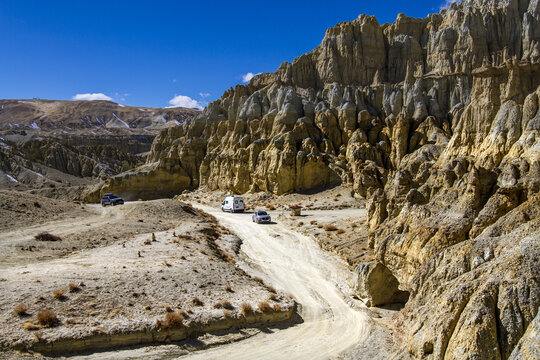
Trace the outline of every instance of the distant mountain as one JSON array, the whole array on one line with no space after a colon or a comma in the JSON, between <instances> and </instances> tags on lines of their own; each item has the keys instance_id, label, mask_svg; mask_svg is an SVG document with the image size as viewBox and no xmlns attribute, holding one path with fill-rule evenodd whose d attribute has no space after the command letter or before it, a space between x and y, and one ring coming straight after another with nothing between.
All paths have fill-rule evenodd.
<instances>
[{"instance_id":1,"label":"distant mountain","mask_svg":"<svg viewBox=\"0 0 540 360\"><path fill-rule=\"evenodd\" d=\"M36 133L59 136L63 134L88 134L92 135L117 133L128 134L144 134L150 132L154 133L158 130L183 123L199 113L198 109L176 108L155 108L126 106L108 101L75 101L41 100L0 100L0 131L24 131L28 133Z\"/></svg>"},{"instance_id":2,"label":"distant mountain","mask_svg":"<svg viewBox=\"0 0 540 360\"><path fill-rule=\"evenodd\" d=\"M0 188L12 188L21 190L38 189L48 196L62 196L71 187L91 184L98 178L107 177L137 166L143 163L155 137L162 129L188 123L200 112L196 109L178 108L165 108L161 109L142 107L123 106L109 101L65 101L32 99L34 100L0 100Z\"/></svg>"}]
</instances>

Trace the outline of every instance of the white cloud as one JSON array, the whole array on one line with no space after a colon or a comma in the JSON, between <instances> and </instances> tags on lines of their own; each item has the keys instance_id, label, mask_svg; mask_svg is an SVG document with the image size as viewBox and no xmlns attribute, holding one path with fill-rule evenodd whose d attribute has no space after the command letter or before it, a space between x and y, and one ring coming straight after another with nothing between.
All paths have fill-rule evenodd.
<instances>
[{"instance_id":1,"label":"white cloud","mask_svg":"<svg viewBox=\"0 0 540 360\"><path fill-rule=\"evenodd\" d=\"M201 92L200 94L199 92L200 97L204 99L205 98L209 97L211 94L209 93L205 93Z\"/></svg>"},{"instance_id":2,"label":"white cloud","mask_svg":"<svg viewBox=\"0 0 540 360\"><path fill-rule=\"evenodd\" d=\"M192 108L203 109L203 106L197 101L187 96L181 95L174 95L176 96L169 101L170 107L179 107Z\"/></svg>"},{"instance_id":3,"label":"white cloud","mask_svg":"<svg viewBox=\"0 0 540 360\"><path fill-rule=\"evenodd\" d=\"M251 72L249 72L247 73L242 75L242 81L245 83L249 83L251 79L255 76L260 74L261 73L257 73L255 74Z\"/></svg>"},{"instance_id":4,"label":"white cloud","mask_svg":"<svg viewBox=\"0 0 540 360\"><path fill-rule=\"evenodd\" d=\"M87 93L83 94L77 94L71 98L74 100L88 100L86 101L101 100L112 101L112 98L102 93Z\"/></svg>"}]
</instances>

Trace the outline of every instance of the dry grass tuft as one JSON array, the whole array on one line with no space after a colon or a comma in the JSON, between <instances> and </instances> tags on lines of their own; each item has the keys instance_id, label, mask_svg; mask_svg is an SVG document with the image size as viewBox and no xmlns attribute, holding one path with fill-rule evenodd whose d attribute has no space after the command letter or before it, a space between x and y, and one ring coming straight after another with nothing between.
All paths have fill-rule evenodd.
<instances>
[{"instance_id":1,"label":"dry grass tuft","mask_svg":"<svg viewBox=\"0 0 540 360\"><path fill-rule=\"evenodd\" d=\"M255 277L252 279L259 283L263 285L264 285L264 282L262 278L258 277Z\"/></svg>"},{"instance_id":2,"label":"dry grass tuft","mask_svg":"<svg viewBox=\"0 0 540 360\"><path fill-rule=\"evenodd\" d=\"M340 229L337 230L337 234L341 234L345 233L345 230L340 228Z\"/></svg>"},{"instance_id":3,"label":"dry grass tuft","mask_svg":"<svg viewBox=\"0 0 540 360\"><path fill-rule=\"evenodd\" d=\"M175 328L179 328L183 326L183 324L184 316L181 314L177 312L168 312L165 316L165 320L162 322L160 322L161 328L164 329Z\"/></svg>"},{"instance_id":4,"label":"dry grass tuft","mask_svg":"<svg viewBox=\"0 0 540 360\"><path fill-rule=\"evenodd\" d=\"M14 310L13 310L16 315L21 316L27 315L27 306L21 303L16 306L15 306Z\"/></svg>"},{"instance_id":5,"label":"dry grass tuft","mask_svg":"<svg viewBox=\"0 0 540 360\"><path fill-rule=\"evenodd\" d=\"M195 306L203 306L204 304L204 302L197 297L195 297L194 299L193 297L192 304Z\"/></svg>"},{"instance_id":6,"label":"dry grass tuft","mask_svg":"<svg viewBox=\"0 0 540 360\"><path fill-rule=\"evenodd\" d=\"M23 329L27 330L28 331L34 331L40 329L40 326L36 325L33 323L29 321L28 321L23 324Z\"/></svg>"},{"instance_id":7,"label":"dry grass tuft","mask_svg":"<svg viewBox=\"0 0 540 360\"><path fill-rule=\"evenodd\" d=\"M273 293L269 296L269 300L274 301L279 301L279 299L277 295L278 294Z\"/></svg>"},{"instance_id":8,"label":"dry grass tuft","mask_svg":"<svg viewBox=\"0 0 540 360\"><path fill-rule=\"evenodd\" d=\"M333 231L337 231L338 230L336 226L332 225L326 225L325 227L324 225L324 230L329 232Z\"/></svg>"},{"instance_id":9,"label":"dry grass tuft","mask_svg":"<svg viewBox=\"0 0 540 360\"><path fill-rule=\"evenodd\" d=\"M313 225L317 225L319 223L315 220L313 220L309 222L311 223L309 224Z\"/></svg>"},{"instance_id":10,"label":"dry grass tuft","mask_svg":"<svg viewBox=\"0 0 540 360\"><path fill-rule=\"evenodd\" d=\"M276 293L277 293L276 289L272 286L268 285L267 288L268 291L275 294Z\"/></svg>"},{"instance_id":11,"label":"dry grass tuft","mask_svg":"<svg viewBox=\"0 0 540 360\"><path fill-rule=\"evenodd\" d=\"M317 228L321 229L319 228L323 228L323 225L322 224L318 224L317 227Z\"/></svg>"},{"instance_id":12,"label":"dry grass tuft","mask_svg":"<svg viewBox=\"0 0 540 360\"><path fill-rule=\"evenodd\" d=\"M297 226L300 227L304 225L304 222L300 221L301 222L298 222Z\"/></svg>"},{"instance_id":13,"label":"dry grass tuft","mask_svg":"<svg viewBox=\"0 0 540 360\"><path fill-rule=\"evenodd\" d=\"M229 310L224 309L223 312L223 316L228 319L231 319L232 317L232 312Z\"/></svg>"},{"instance_id":14,"label":"dry grass tuft","mask_svg":"<svg viewBox=\"0 0 540 360\"><path fill-rule=\"evenodd\" d=\"M281 312L281 306L278 304L274 304L273 307L274 312Z\"/></svg>"},{"instance_id":15,"label":"dry grass tuft","mask_svg":"<svg viewBox=\"0 0 540 360\"><path fill-rule=\"evenodd\" d=\"M225 289L227 292L234 293L234 291L230 285L227 285Z\"/></svg>"},{"instance_id":16,"label":"dry grass tuft","mask_svg":"<svg viewBox=\"0 0 540 360\"><path fill-rule=\"evenodd\" d=\"M265 313L270 312L272 311L272 307L270 306L268 302L264 301L258 304L258 307L259 311Z\"/></svg>"},{"instance_id":17,"label":"dry grass tuft","mask_svg":"<svg viewBox=\"0 0 540 360\"><path fill-rule=\"evenodd\" d=\"M354 222L352 225L351 223L351 228L356 228L357 226L356 222L355 224Z\"/></svg>"},{"instance_id":18,"label":"dry grass tuft","mask_svg":"<svg viewBox=\"0 0 540 360\"><path fill-rule=\"evenodd\" d=\"M63 240L58 236L54 235L47 232L42 232L34 236L34 238L37 240L42 241L49 241L54 242Z\"/></svg>"},{"instance_id":19,"label":"dry grass tuft","mask_svg":"<svg viewBox=\"0 0 540 360\"><path fill-rule=\"evenodd\" d=\"M80 286L77 284L73 283L69 283L68 285L68 289L70 293L79 292L80 290Z\"/></svg>"},{"instance_id":20,"label":"dry grass tuft","mask_svg":"<svg viewBox=\"0 0 540 360\"><path fill-rule=\"evenodd\" d=\"M37 322L42 325L48 327L52 327L56 326L59 322L59 321L56 315L53 311L49 310L44 310L37 313L36 318Z\"/></svg>"},{"instance_id":21,"label":"dry grass tuft","mask_svg":"<svg viewBox=\"0 0 540 360\"><path fill-rule=\"evenodd\" d=\"M53 291L53 297L58 300L65 300L66 298L64 294L64 291L60 289L58 289Z\"/></svg>"},{"instance_id":22,"label":"dry grass tuft","mask_svg":"<svg viewBox=\"0 0 540 360\"><path fill-rule=\"evenodd\" d=\"M241 306L241 311L244 316L251 314L254 312L252 306L248 303L243 303Z\"/></svg>"}]
</instances>

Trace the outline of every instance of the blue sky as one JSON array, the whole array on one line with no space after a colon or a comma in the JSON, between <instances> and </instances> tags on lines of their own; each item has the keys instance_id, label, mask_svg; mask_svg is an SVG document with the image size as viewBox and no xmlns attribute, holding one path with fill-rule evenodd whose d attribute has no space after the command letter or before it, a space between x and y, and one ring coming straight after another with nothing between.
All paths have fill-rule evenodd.
<instances>
[{"instance_id":1,"label":"blue sky","mask_svg":"<svg viewBox=\"0 0 540 360\"><path fill-rule=\"evenodd\" d=\"M394 21L399 12L419 18L438 11L448 0L407 2L390 0L378 1L249 1L202 1L194 2L172 1L48 1L0 0L0 99L34 98L71 100L78 94L80 99L102 98L106 96L116 102L128 105L159 107L178 105L199 106L218 98L230 87L243 82L247 73L272 72L284 61L289 61L319 45L327 28L339 22L352 20L362 13L375 15L381 23Z\"/></svg>"}]
</instances>

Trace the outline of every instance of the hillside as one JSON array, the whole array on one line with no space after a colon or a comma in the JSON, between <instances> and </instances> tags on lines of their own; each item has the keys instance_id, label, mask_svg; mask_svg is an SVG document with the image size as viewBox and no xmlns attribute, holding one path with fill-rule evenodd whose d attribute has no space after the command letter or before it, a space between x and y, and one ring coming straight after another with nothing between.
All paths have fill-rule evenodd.
<instances>
[{"instance_id":1,"label":"hillside","mask_svg":"<svg viewBox=\"0 0 540 360\"><path fill-rule=\"evenodd\" d=\"M76 197L81 189L73 191L72 186L82 186L93 183L95 179L113 175L142 164L154 138L162 129L190 121L199 111L194 109L176 108L155 109L125 106L107 101L73 101L35 100L0 100L0 188L22 190L37 189L45 195L55 197L59 196Z\"/></svg>"}]
</instances>

